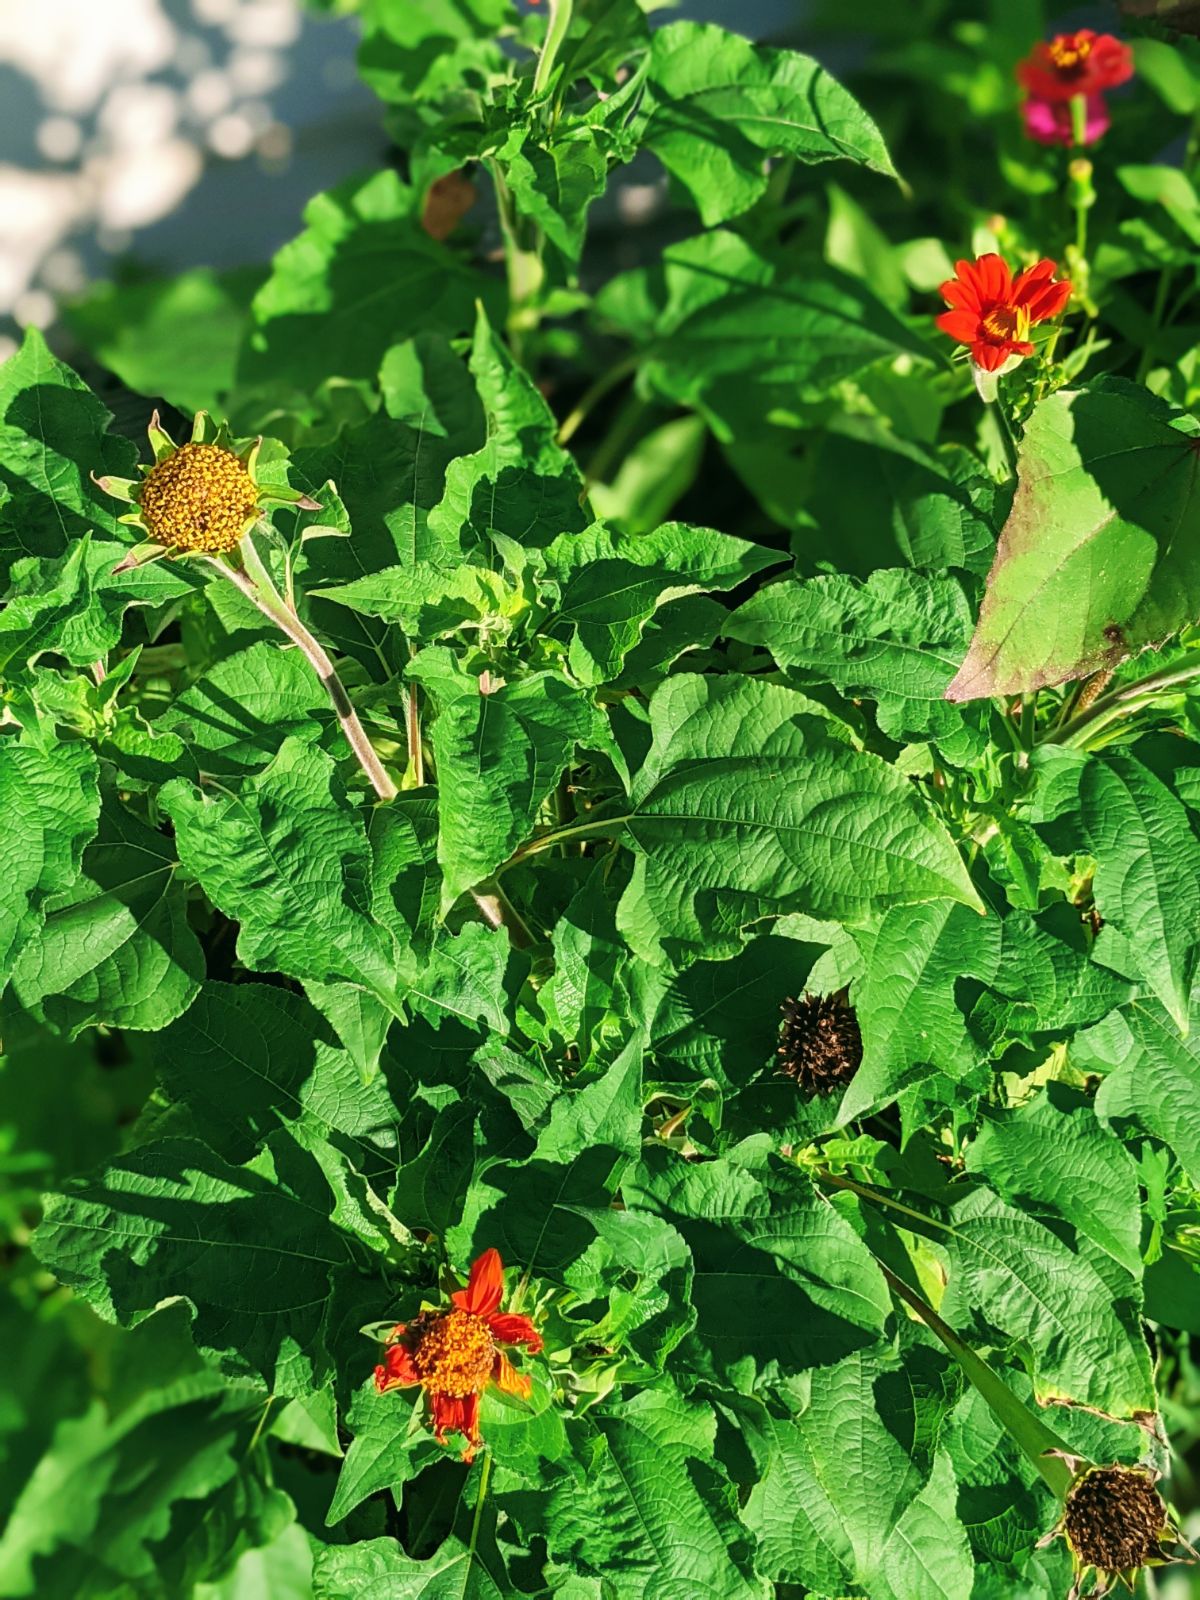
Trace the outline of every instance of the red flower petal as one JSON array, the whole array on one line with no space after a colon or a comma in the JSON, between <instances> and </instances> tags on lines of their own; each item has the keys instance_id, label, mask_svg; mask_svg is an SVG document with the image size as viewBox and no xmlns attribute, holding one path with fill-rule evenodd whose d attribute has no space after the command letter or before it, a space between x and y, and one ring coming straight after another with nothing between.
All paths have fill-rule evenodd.
<instances>
[{"instance_id":1,"label":"red flower petal","mask_svg":"<svg viewBox=\"0 0 1200 1600\"><path fill-rule=\"evenodd\" d=\"M1062 311L1070 298L1072 291L1072 285L1069 279L1046 286L1037 297L1027 305L1031 323L1035 324L1052 319Z\"/></svg>"},{"instance_id":2,"label":"red flower petal","mask_svg":"<svg viewBox=\"0 0 1200 1600\"><path fill-rule=\"evenodd\" d=\"M502 1352L498 1352L493 1372L493 1381L502 1392L514 1394L523 1399L529 1399L532 1387L532 1380L529 1375L517 1372L508 1357Z\"/></svg>"},{"instance_id":3,"label":"red flower petal","mask_svg":"<svg viewBox=\"0 0 1200 1600\"><path fill-rule=\"evenodd\" d=\"M530 1319L518 1314L494 1313L487 1318L489 1328L494 1338L501 1342L512 1345L525 1345L532 1355L539 1353L543 1347L543 1341Z\"/></svg>"},{"instance_id":4,"label":"red flower petal","mask_svg":"<svg viewBox=\"0 0 1200 1600\"><path fill-rule=\"evenodd\" d=\"M949 306L979 312L981 308L979 296L973 284L956 278L941 283L939 293Z\"/></svg>"},{"instance_id":5,"label":"red flower petal","mask_svg":"<svg viewBox=\"0 0 1200 1600\"><path fill-rule=\"evenodd\" d=\"M503 1267L499 1252L492 1247L480 1255L472 1265L466 1289L452 1294L451 1301L458 1307L479 1316L487 1316L498 1308L503 1294Z\"/></svg>"},{"instance_id":6,"label":"red flower petal","mask_svg":"<svg viewBox=\"0 0 1200 1600\"><path fill-rule=\"evenodd\" d=\"M478 1424L479 1396L475 1394L457 1397L436 1392L431 1394L431 1407L435 1438L439 1444L445 1444L445 1434L449 1431L457 1431L465 1436L467 1443L461 1458L468 1463L472 1460L481 1442Z\"/></svg>"},{"instance_id":7,"label":"red flower petal","mask_svg":"<svg viewBox=\"0 0 1200 1600\"><path fill-rule=\"evenodd\" d=\"M980 280L984 288L984 298L993 301L1006 301L1009 297L1012 285L1011 271L1007 263L998 254L990 253L977 258L976 265Z\"/></svg>"},{"instance_id":8,"label":"red flower petal","mask_svg":"<svg viewBox=\"0 0 1200 1600\"><path fill-rule=\"evenodd\" d=\"M398 1387L406 1387L419 1383L420 1379L412 1360L411 1353L404 1345L395 1344L389 1346L385 1352L384 1363L375 1367L374 1376L377 1391L382 1394Z\"/></svg>"},{"instance_id":9,"label":"red flower petal","mask_svg":"<svg viewBox=\"0 0 1200 1600\"><path fill-rule=\"evenodd\" d=\"M971 343L977 335L980 317L976 311L966 310L950 310L935 317L936 325L956 341L967 344Z\"/></svg>"},{"instance_id":10,"label":"red flower petal","mask_svg":"<svg viewBox=\"0 0 1200 1600\"><path fill-rule=\"evenodd\" d=\"M972 346L972 358L975 364L988 371L997 371L1005 362L1011 352L1008 346L980 341Z\"/></svg>"}]
</instances>

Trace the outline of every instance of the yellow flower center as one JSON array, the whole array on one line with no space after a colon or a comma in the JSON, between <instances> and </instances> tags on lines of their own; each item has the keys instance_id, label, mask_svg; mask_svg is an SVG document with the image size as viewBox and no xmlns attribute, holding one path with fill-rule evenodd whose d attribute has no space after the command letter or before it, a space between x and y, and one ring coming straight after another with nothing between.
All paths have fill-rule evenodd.
<instances>
[{"instance_id":1,"label":"yellow flower center","mask_svg":"<svg viewBox=\"0 0 1200 1600\"><path fill-rule=\"evenodd\" d=\"M483 1392L492 1375L496 1353L496 1346L488 1325L481 1317L460 1308L435 1317L422 1334L413 1353L413 1363L426 1390L459 1398Z\"/></svg>"},{"instance_id":2,"label":"yellow flower center","mask_svg":"<svg viewBox=\"0 0 1200 1600\"><path fill-rule=\"evenodd\" d=\"M233 549L256 510L256 488L244 463L232 452L212 444L187 443L153 467L142 486L139 501L142 516L153 541L183 551L217 553Z\"/></svg>"},{"instance_id":3,"label":"yellow flower center","mask_svg":"<svg viewBox=\"0 0 1200 1600\"><path fill-rule=\"evenodd\" d=\"M1091 40L1074 35L1063 35L1053 40L1049 46L1049 55L1056 68L1064 72L1070 72L1082 65L1089 57L1092 47Z\"/></svg>"},{"instance_id":4,"label":"yellow flower center","mask_svg":"<svg viewBox=\"0 0 1200 1600\"><path fill-rule=\"evenodd\" d=\"M996 305L981 318L981 329L987 337L997 342L1025 342L1029 330L1029 314L1022 308L1003 305Z\"/></svg>"}]
</instances>

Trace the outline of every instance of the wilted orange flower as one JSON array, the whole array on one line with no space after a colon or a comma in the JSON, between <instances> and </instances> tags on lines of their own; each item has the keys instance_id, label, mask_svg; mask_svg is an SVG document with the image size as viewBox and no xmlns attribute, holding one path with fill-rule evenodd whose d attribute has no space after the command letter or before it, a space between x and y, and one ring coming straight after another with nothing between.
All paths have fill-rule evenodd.
<instances>
[{"instance_id":1,"label":"wilted orange flower","mask_svg":"<svg viewBox=\"0 0 1200 1600\"><path fill-rule=\"evenodd\" d=\"M422 1313L410 1323L396 1325L389 1338L383 1364L375 1366L375 1384L380 1395L396 1388L420 1384L429 1394L435 1438L443 1444L447 1430L459 1431L468 1442L461 1458L470 1463L481 1443L478 1422L480 1396L492 1382L503 1391L529 1398L531 1377L517 1372L499 1345L523 1345L534 1355L542 1349L542 1340L528 1317L498 1311L503 1293L503 1264L495 1248L485 1251L472 1265L466 1289L452 1293L450 1308Z\"/></svg>"},{"instance_id":2,"label":"wilted orange flower","mask_svg":"<svg viewBox=\"0 0 1200 1600\"><path fill-rule=\"evenodd\" d=\"M1058 34L1048 42L1039 42L1017 68L1018 79L1031 94L1043 100L1058 101L1069 100L1078 95L1091 96L1127 81L1134 72L1133 54L1129 47L1114 36L1084 29L1073 33Z\"/></svg>"},{"instance_id":3,"label":"wilted orange flower","mask_svg":"<svg viewBox=\"0 0 1200 1600\"><path fill-rule=\"evenodd\" d=\"M972 362L990 373L1000 370L1013 357L1028 357L1035 352L1028 336L1032 326L1052 319L1062 311L1073 289L1069 280L1054 281L1056 263L1044 258L1014 278L1007 263L997 254L985 254L973 262L957 261L954 278L941 284L940 291L950 309L936 317L937 325L952 338L970 348Z\"/></svg>"}]
</instances>

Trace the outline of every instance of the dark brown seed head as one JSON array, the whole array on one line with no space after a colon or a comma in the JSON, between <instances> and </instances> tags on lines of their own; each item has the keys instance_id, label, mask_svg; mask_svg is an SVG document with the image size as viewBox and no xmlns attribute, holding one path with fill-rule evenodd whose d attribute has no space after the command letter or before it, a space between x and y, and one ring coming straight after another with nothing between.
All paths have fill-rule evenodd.
<instances>
[{"instance_id":1,"label":"dark brown seed head","mask_svg":"<svg viewBox=\"0 0 1200 1600\"><path fill-rule=\"evenodd\" d=\"M793 1078L802 1094L812 1096L829 1093L848 1082L861 1063L863 1051L861 1034L854 1010L846 1002L835 996L806 996L785 1001L778 1050L781 1072Z\"/></svg>"},{"instance_id":2,"label":"dark brown seed head","mask_svg":"<svg viewBox=\"0 0 1200 1600\"><path fill-rule=\"evenodd\" d=\"M1106 1574L1126 1573L1160 1559L1164 1541L1173 1534L1166 1508L1150 1474L1140 1469L1114 1465L1092 1468L1077 1480L1066 1497L1063 1528L1080 1567L1092 1567Z\"/></svg>"}]
</instances>

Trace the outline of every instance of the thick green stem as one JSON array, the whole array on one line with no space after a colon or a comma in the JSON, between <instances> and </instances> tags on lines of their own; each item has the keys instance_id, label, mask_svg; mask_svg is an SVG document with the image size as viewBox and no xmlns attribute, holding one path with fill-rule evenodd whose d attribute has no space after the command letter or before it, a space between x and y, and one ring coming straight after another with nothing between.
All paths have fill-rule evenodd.
<instances>
[{"instance_id":1,"label":"thick green stem","mask_svg":"<svg viewBox=\"0 0 1200 1600\"><path fill-rule=\"evenodd\" d=\"M963 1341L920 1295L877 1258L877 1263L888 1284L940 1341L991 1410L993 1415L1056 1496L1063 1499L1072 1481L1072 1469L1062 1455L1072 1455L1071 1447L1042 1422L1040 1418L1013 1393L994 1370Z\"/></svg>"},{"instance_id":2,"label":"thick green stem","mask_svg":"<svg viewBox=\"0 0 1200 1600\"><path fill-rule=\"evenodd\" d=\"M1183 687L1200 678L1200 660L1187 666L1167 668L1101 696L1087 709L1045 736L1041 742L1079 747L1083 736L1092 736L1120 718L1152 705L1160 694Z\"/></svg>"},{"instance_id":3,"label":"thick green stem","mask_svg":"<svg viewBox=\"0 0 1200 1600\"><path fill-rule=\"evenodd\" d=\"M561 445L566 445L599 402L614 388L637 369L646 352L634 350L615 363L593 382L560 426L556 441Z\"/></svg>"},{"instance_id":4,"label":"thick green stem","mask_svg":"<svg viewBox=\"0 0 1200 1600\"><path fill-rule=\"evenodd\" d=\"M239 546L245 570L234 567L218 557L208 557L209 564L236 587L301 650L327 693L347 740L366 776L381 800L392 800L399 791L383 766L368 737L328 654L279 593L253 541L252 534L247 533Z\"/></svg>"},{"instance_id":5,"label":"thick green stem","mask_svg":"<svg viewBox=\"0 0 1200 1600\"><path fill-rule=\"evenodd\" d=\"M630 813L589 822L577 823L567 827L552 829L521 846L514 853L497 871L497 876L522 861L536 854L544 852L569 839L617 835L632 818Z\"/></svg>"},{"instance_id":6,"label":"thick green stem","mask_svg":"<svg viewBox=\"0 0 1200 1600\"><path fill-rule=\"evenodd\" d=\"M504 239L509 298L507 329L509 343L515 358L524 364L526 336L536 330L540 320L539 299L545 276L541 253L542 238L538 229L532 247L524 243L521 219L499 163L491 160L488 165L494 184L499 218Z\"/></svg>"},{"instance_id":7,"label":"thick green stem","mask_svg":"<svg viewBox=\"0 0 1200 1600\"><path fill-rule=\"evenodd\" d=\"M483 1510L489 1485L492 1462L492 1457L490 1453L485 1456L481 1469L479 1484L469 1543L469 1553L473 1557L477 1546Z\"/></svg>"}]
</instances>

